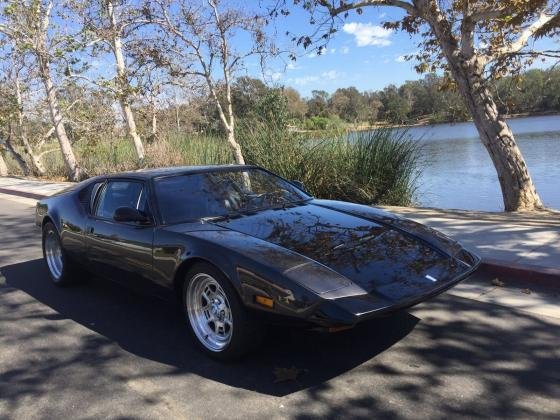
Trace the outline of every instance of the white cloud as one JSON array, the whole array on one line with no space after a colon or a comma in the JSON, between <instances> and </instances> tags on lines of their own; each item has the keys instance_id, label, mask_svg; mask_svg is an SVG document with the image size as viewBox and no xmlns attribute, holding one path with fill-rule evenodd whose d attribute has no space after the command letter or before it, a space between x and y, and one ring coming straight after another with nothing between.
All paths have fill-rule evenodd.
<instances>
[{"instance_id":1,"label":"white cloud","mask_svg":"<svg viewBox=\"0 0 560 420\"><path fill-rule=\"evenodd\" d=\"M344 54L348 54L350 50L348 46L343 46L341 49L341 53Z\"/></svg>"},{"instance_id":2,"label":"white cloud","mask_svg":"<svg viewBox=\"0 0 560 420\"><path fill-rule=\"evenodd\" d=\"M345 74L341 73L335 70L323 71L320 75L309 75L300 77L290 78L285 81L298 86L305 86L315 84L322 84L328 81L332 81L339 78Z\"/></svg>"},{"instance_id":3,"label":"white cloud","mask_svg":"<svg viewBox=\"0 0 560 420\"><path fill-rule=\"evenodd\" d=\"M326 71L320 74L322 79L330 80L334 80L340 76L340 75L337 71L333 70L329 70L331 71Z\"/></svg>"},{"instance_id":4,"label":"white cloud","mask_svg":"<svg viewBox=\"0 0 560 420\"><path fill-rule=\"evenodd\" d=\"M304 86L313 83L317 82L320 78L317 76L305 76L301 77L299 77L292 79L289 80L293 80L294 85Z\"/></svg>"},{"instance_id":5,"label":"white cloud","mask_svg":"<svg viewBox=\"0 0 560 420\"><path fill-rule=\"evenodd\" d=\"M398 56L395 60L395 61L399 63L403 63L407 61L405 56L403 55Z\"/></svg>"},{"instance_id":6,"label":"white cloud","mask_svg":"<svg viewBox=\"0 0 560 420\"><path fill-rule=\"evenodd\" d=\"M392 30L383 28L382 26L365 23L351 22L343 25L343 31L354 36L357 46L361 47L368 46L387 46L391 44L391 40L389 38L393 32Z\"/></svg>"},{"instance_id":7,"label":"white cloud","mask_svg":"<svg viewBox=\"0 0 560 420\"><path fill-rule=\"evenodd\" d=\"M287 64L287 69L290 70L295 70L300 68L301 67L296 64L296 63L292 61Z\"/></svg>"}]
</instances>

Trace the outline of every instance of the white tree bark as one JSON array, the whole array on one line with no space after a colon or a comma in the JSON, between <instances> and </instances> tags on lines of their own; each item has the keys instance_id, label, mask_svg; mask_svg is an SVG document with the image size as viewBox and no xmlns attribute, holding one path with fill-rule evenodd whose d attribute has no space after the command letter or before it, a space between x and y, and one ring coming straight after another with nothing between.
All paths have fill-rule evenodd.
<instances>
[{"instance_id":1,"label":"white tree bark","mask_svg":"<svg viewBox=\"0 0 560 420\"><path fill-rule=\"evenodd\" d=\"M126 124L128 134L133 141L137 156L141 163L145 157L145 150L141 139L137 132L135 120L129 101L130 92L129 94L130 86L126 72L126 66L123 53L123 47L120 32L115 14L113 0L107 1L107 10L111 26L111 39L112 47L116 63L118 90L118 98Z\"/></svg>"},{"instance_id":2,"label":"white tree bark","mask_svg":"<svg viewBox=\"0 0 560 420\"><path fill-rule=\"evenodd\" d=\"M50 72L50 63L48 57L44 54L38 52L39 70L40 76L45 88L51 119L60 147L63 158L66 166L69 179L73 181L77 181L81 180L84 174L76 159L69 139L63 124L63 117L60 108L55 87Z\"/></svg>"},{"instance_id":3,"label":"white tree bark","mask_svg":"<svg viewBox=\"0 0 560 420\"><path fill-rule=\"evenodd\" d=\"M0 176L7 176L8 174L8 169L6 163L2 154L2 151L0 147Z\"/></svg>"},{"instance_id":4,"label":"white tree bark","mask_svg":"<svg viewBox=\"0 0 560 420\"><path fill-rule=\"evenodd\" d=\"M24 176L28 176L30 174L30 170L28 164L23 158L20 153L17 152L11 143L9 138L4 140L4 139L0 140L0 143L16 162L20 168L21 171Z\"/></svg>"},{"instance_id":5,"label":"white tree bark","mask_svg":"<svg viewBox=\"0 0 560 420\"><path fill-rule=\"evenodd\" d=\"M39 156L35 154L28 140L27 133L27 129L25 125L24 118L23 105L20 82L20 81L18 76L16 72L15 80L15 84L17 107L17 119L19 134L25 151L29 157L32 163L33 169L34 174L41 176L45 174L45 169Z\"/></svg>"},{"instance_id":6,"label":"white tree bark","mask_svg":"<svg viewBox=\"0 0 560 420\"><path fill-rule=\"evenodd\" d=\"M152 141L155 141L157 137L157 111L155 106L152 106L151 115L152 113L151 131Z\"/></svg>"}]
</instances>

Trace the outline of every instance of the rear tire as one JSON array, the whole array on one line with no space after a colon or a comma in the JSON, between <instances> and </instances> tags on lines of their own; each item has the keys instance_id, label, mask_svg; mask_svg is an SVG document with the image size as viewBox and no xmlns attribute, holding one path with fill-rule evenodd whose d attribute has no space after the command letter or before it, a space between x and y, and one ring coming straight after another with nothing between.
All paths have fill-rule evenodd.
<instances>
[{"instance_id":1,"label":"rear tire","mask_svg":"<svg viewBox=\"0 0 560 420\"><path fill-rule=\"evenodd\" d=\"M43 256L51 281L57 286L66 286L75 282L75 265L70 261L62 247L61 241L58 232L53 224L49 222L43 226L42 241Z\"/></svg>"},{"instance_id":2,"label":"rear tire","mask_svg":"<svg viewBox=\"0 0 560 420\"><path fill-rule=\"evenodd\" d=\"M197 263L187 271L183 287L182 296L183 308L190 334L198 348L208 356L220 360L234 360L242 357L261 343L263 335L262 325L250 316L241 301L237 292L222 272L215 267L207 263Z\"/></svg>"}]
</instances>

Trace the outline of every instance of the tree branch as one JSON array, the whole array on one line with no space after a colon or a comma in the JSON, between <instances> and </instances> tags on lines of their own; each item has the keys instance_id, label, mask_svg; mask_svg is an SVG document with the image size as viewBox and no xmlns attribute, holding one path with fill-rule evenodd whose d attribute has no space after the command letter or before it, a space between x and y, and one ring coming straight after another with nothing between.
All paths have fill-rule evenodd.
<instances>
[{"instance_id":1,"label":"tree branch","mask_svg":"<svg viewBox=\"0 0 560 420\"><path fill-rule=\"evenodd\" d=\"M500 48L494 50L490 53L498 58L501 56L516 53L525 47L531 37L555 17L555 15L546 14L544 12L540 14L539 18L523 31L519 37L516 40L509 43Z\"/></svg>"},{"instance_id":2,"label":"tree branch","mask_svg":"<svg viewBox=\"0 0 560 420\"><path fill-rule=\"evenodd\" d=\"M350 3L343 3L339 6L335 7L333 2L326 0L319 0L318 3L326 8L331 16L336 16L350 10L371 6L392 6L401 8L407 11L411 16L418 16L418 11L414 5L405 1L399 0L363 0Z\"/></svg>"}]
</instances>

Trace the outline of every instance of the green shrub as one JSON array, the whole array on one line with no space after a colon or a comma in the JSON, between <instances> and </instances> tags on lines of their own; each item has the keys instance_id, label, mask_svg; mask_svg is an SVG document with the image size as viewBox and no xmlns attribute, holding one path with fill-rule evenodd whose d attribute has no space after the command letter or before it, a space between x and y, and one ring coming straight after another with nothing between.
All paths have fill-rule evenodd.
<instances>
[{"instance_id":1,"label":"green shrub","mask_svg":"<svg viewBox=\"0 0 560 420\"><path fill-rule=\"evenodd\" d=\"M336 130L340 129L344 126L344 122L337 116L330 117L314 116L307 119L303 122L303 128L306 130L323 130L321 131L330 130Z\"/></svg>"},{"instance_id":2,"label":"green shrub","mask_svg":"<svg viewBox=\"0 0 560 420\"><path fill-rule=\"evenodd\" d=\"M402 131L383 129L365 132L339 134L325 139L311 139L305 135L294 133L268 125L253 124L240 129L238 133L247 162L264 167L288 179L299 180L303 182L310 193L319 198L346 200L366 204L409 205L413 203L417 179L421 166L421 151L418 143L409 139L406 131Z\"/></svg>"}]
</instances>

